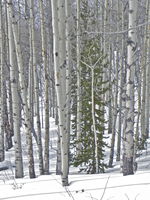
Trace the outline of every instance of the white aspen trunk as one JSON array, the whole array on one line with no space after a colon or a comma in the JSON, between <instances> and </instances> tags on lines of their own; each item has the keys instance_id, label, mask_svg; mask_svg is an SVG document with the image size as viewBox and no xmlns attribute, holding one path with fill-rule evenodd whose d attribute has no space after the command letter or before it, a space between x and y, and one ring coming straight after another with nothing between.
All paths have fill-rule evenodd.
<instances>
[{"instance_id":1,"label":"white aspen trunk","mask_svg":"<svg viewBox=\"0 0 150 200\"><path fill-rule=\"evenodd\" d=\"M46 40L47 38L47 59L49 74L49 95L50 113L49 112L50 117L56 118L55 117L55 101L56 97L55 92L54 75L54 69L53 64L54 66L53 59L53 39L52 22L52 13L50 12L49 23L49 25L47 31L48 32L47 36ZM49 8L51 11L51 1L49 0L47 6L49 6Z\"/></svg>"},{"instance_id":2,"label":"white aspen trunk","mask_svg":"<svg viewBox=\"0 0 150 200\"><path fill-rule=\"evenodd\" d=\"M56 175L61 175L61 150L60 137L60 133L59 132L61 131L58 131L58 135L57 146L57 157L56 170Z\"/></svg>"},{"instance_id":3,"label":"white aspen trunk","mask_svg":"<svg viewBox=\"0 0 150 200\"><path fill-rule=\"evenodd\" d=\"M149 138L149 125L150 109L150 97L149 99L150 95L150 64L147 64L147 78L146 76L147 80L146 83L147 87L146 92L146 117L145 126L145 130L146 138ZM148 43L149 41L148 48L150 49L150 37L149 39ZM150 58L149 58L147 58L147 63L148 63L150 62ZM149 49L148 55L149 53L149 57L150 57L150 51Z\"/></svg>"},{"instance_id":4,"label":"white aspen trunk","mask_svg":"<svg viewBox=\"0 0 150 200\"><path fill-rule=\"evenodd\" d=\"M115 43L116 47L116 51L114 48L114 58L115 62L114 65L116 73L115 76L116 77L115 80L114 98L114 102L113 119L112 134L111 143L111 147L109 161L109 167L112 167L113 166L114 150L116 138L116 134L117 128L116 129L117 116L118 110L117 112L118 104L118 94L119 78L119 49L118 45L119 43L119 39L117 35L116 44ZM117 22L116 27L117 25L117 31L119 31L119 15L120 9L119 0L118 0L116 4L117 8ZM120 134L122 133L117 133Z\"/></svg>"},{"instance_id":5,"label":"white aspen trunk","mask_svg":"<svg viewBox=\"0 0 150 200\"><path fill-rule=\"evenodd\" d=\"M77 51L76 49L77 56L76 54L77 58L77 118L76 122L77 126L77 131L76 129L77 133L76 132L77 136L77 140L79 140L81 137L81 79L80 81L81 71L80 62L81 58L80 51L80 39L81 35L80 30L80 0L78 0L76 1L77 7L77 20L76 25L77 29L76 31L77 39L76 37L77 43L76 42L77 47L76 45ZM80 153L82 146L80 142L77 145L76 150L78 155Z\"/></svg>"},{"instance_id":6,"label":"white aspen trunk","mask_svg":"<svg viewBox=\"0 0 150 200\"><path fill-rule=\"evenodd\" d=\"M33 151L32 138L32 132L31 128L30 115L28 107L27 96L27 92L25 76L24 72L22 56L21 50L20 43L18 35L18 29L17 22L13 13L13 7L12 0L8 0L9 13L12 20L12 29L14 37L16 52L17 56L17 60L19 72L19 79L21 90L22 103L24 112L25 124L25 128L27 144L28 159L29 167L29 174L30 178L35 178L34 163Z\"/></svg>"},{"instance_id":7,"label":"white aspen trunk","mask_svg":"<svg viewBox=\"0 0 150 200\"><path fill-rule=\"evenodd\" d=\"M118 98L118 77L119 79L118 70L119 72L118 65L118 51L115 56L115 60L116 72L115 89L114 93L115 92L114 104L113 119L112 134L111 143L111 147L109 161L109 167L112 167L113 163L114 153L115 142L116 136L116 128L117 114Z\"/></svg>"},{"instance_id":8,"label":"white aspen trunk","mask_svg":"<svg viewBox=\"0 0 150 200\"><path fill-rule=\"evenodd\" d=\"M146 139L145 130L145 122L146 118L145 120L146 104L145 105L146 97L146 53L145 51L146 47L145 45L147 45L145 41L144 44L145 42L144 46L144 52L142 66L142 95L141 110L141 133L143 142L143 146ZM144 146L143 147L144 149Z\"/></svg>"},{"instance_id":9,"label":"white aspen trunk","mask_svg":"<svg viewBox=\"0 0 150 200\"><path fill-rule=\"evenodd\" d=\"M69 136L69 135L68 131L66 127L66 24L65 5L65 0L61 0L63 1L58 1L58 20L59 40L59 50L58 54L59 58L59 68L60 84L58 96L58 107L60 107L58 114L59 120L60 137L61 141L61 158L62 176L61 174L62 184L63 186L67 186L68 184L69 161Z\"/></svg>"},{"instance_id":10,"label":"white aspen trunk","mask_svg":"<svg viewBox=\"0 0 150 200\"><path fill-rule=\"evenodd\" d=\"M124 46L125 40L124 42L124 38L123 36L121 47L122 51L121 49L121 54L122 56L120 66L121 64L120 77L120 84L119 88L120 86L119 102L119 108L118 125L118 129L117 146L117 152L116 161L120 161L121 151L121 145L122 129L122 123L123 119L122 121L123 115L122 117L123 102L122 98L123 90L123 86L124 80L123 82L124 70L124 48L125 44ZM122 20L121 27L123 32L124 28L124 6L122 2L121 5L122 3L121 8L121 14L122 12L121 16Z\"/></svg>"},{"instance_id":11,"label":"white aspen trunk","mask_svg":"<svg viewBox=\"0 0 150 200\"><path fill-rule=\"evenodd\" d=\"M56 96L57 100L57 104L58 106L58 96L60 84L60 80L58 75L59 73L58 69L59 63L58 50L59 52L59 45L58 38L59 40L58 27L58 17L57 8L58 10L57 0L55 1L51 0L52 19L53 35L53 48L54 64L54 68L55 84ZM58 127L58 139L57 146L58 144L57 159L56 172L57 174L61 174L61 158L60 151L61 153L60 146L60 131ZM61 109L57 106L56 107L58 111L59 112L60 112L59 109Z\"/></svg>"},{"instance_id":12,"label":"white aspen trunk","mask_svg":"<svg viewBox=\"0 0 150 200\"><path fill-rule=\"evenodd\" d=\"M5 145L5 150L8 151L8 149L12 148L13 144L12 143L12 130L13 123L12 125L13 119L11 123L10 120L8 120L13 118L9 118L10 114L10 111L12 108L12 104L10 109L9 108L9 103L11 100L9 102L9 98L7 98L9 95L10 87L11 89L10 82L10 71L8 63L9 61L9 55L8 38L8 28L7 11L7 5L5 2L4 7L5 16L5 21L4 26L5 24L4 31L5 31L4 38L4 51L5 59L7 63L5 66L6 66L4 70L5 76L5 78L7 74L8 79L7 77L8 82L5 79L4 95L5 119L4 118L5 124L4 123L5 139L4 137ZM7 84L8 83L8 87L7 87L6 83ZM12 113L11 114L12 116Z\"/></svg>"},{"instance_id":13,"label":"white aspen trunk","mask_svg":"<svg viewBox=\"0 0 150 200\"><path fill-rule=\"evenodd\" d=\"M108 75L108 87L109 89L107 93L106 91L106 94L107 98L106 96L108 103L108 134L112 134L113 117L112 104L113 103L112 98L113 93L112 92L112 69L113 65L112 65L113 49L113 44L110 43L114 43L113 42L111 38L108 38L109 44L109 51L108 49L109 55L109 60L110 64L109 62ZM111 20L110 16L112 11L110 9L109 18L108 22L111 24ZM112 29L110 25L109 31L112 31Z\"/></svg>"},{"instance_id":14,"label":"white aspen trunk","mask_svg":"<svg viewBox=\"0 0 150 200\"><path fill-rule=\"evenodd\" d=\"M146 91L145 98L146 96L145 105L145 132L144 132L146 140L149 136L149 121L150 107L149 109L150 103L150 97L149 99L150 95L150 70L149 57L149 53L148 49L150 48L150 35L149 37L147 36L148 32L148 28L149 26L148 24L146 27L146 37L145 35L146 39L145 55L146 59L145 57L146 61L145 59L146 63L145 61L146 69ZM149 18L150 20L150 1L148 0L147 1L147 6L146 4L147 8L147 22Z\"/></svg>"},{"instance_id":15,"label":"white aspen trunk","mask_svg":"<svg viewBox=\"0 0 150 200\"><path fill-rule=\"evenodd\" d=\"M49 131L50 127L49 122L49 72L48 67L47 54L46 37L45 23L44 14L43 4L43 0L41 0L39 1L40 5L40 12L41 26L41 30L42 48L42 56L44 68L45 74L45 143L44 160L44 172L45 174L49 174Z\"/></svg>"},{"instance_id":16,"label":"white aspen trunk","mask_svg":"<svg viewBox=\"0 0 150 200\"><path fill-rule=\"evenodd\" d=\"M31 125L34 129L34 77L33 60L33 55L32 40L33 42L32 33L32 15L30 15L30 12L32 12L30 9L30 1L28 1L28 4L26 0L25 0L25 14L28 18L28 22L29 26L28 24L29 32L29 42L30 52L29 56L30 54L29 61L29 70L28 87L28 104L30 112Z\"/></svg>"},{"instance_id":17,"label":"white aspen trunk","mask_svg":"<svg viewBox=\"0 0 150 200\"><path fill-rule=\"evenodd\" d=\"M34 103L34 74L33 69L34 71L33 66L33 57L32 42L32 31L30 27L29 32L29 41L30 51L29 66L29 73L28 88L28 103L30 112L30 116L32 127L34 127L34 105L33 107Z\"/></svg>"},{"instance_id":18,"label":"white aspen trunk","mask_svg":"<svg viewBox=\"0 0 150 200\"><path fill-rule=\"evenodd\" d=\"M10 122L8 122L10 134L11 136L11 142L12 140L12 136L14 135L13 128L13 119L12 121L13 117L12 102L11 84L10 79L10 70L9 59L10 61L9 54L9 45L8 30L8 16L7 7L7 3L4 4L5 10L5 37L6 43L5 41L6 55L7 55L6 59L8 63L8 87L7 92L8 90L7 94L8 92L8 103L7 101L8 107L8 121ZM11 146L13 145L12 143Z\"/></svg>"},{"instance_id":19,"label":"white aspen trunk","mask_svg":"<svg viewBox=\"0 0 150 200\"><path fill-rule=\"evenodd\" d=\"M140 130L139 126L141 113L141 66L139 62L140 58L138 61L138 67L137 65L138 69L138 91L137 89L138 95L138 101L137 116L136 125L135 129L134 144L134 164L136 161L136 155L139 148L139 138L140 134L139 131L140 133L139 128Z\"/></svg>"},{"instance_id":20,"label":"white aspen trunk","mask_svg":"<svg viewBox=\"0 0 150 200\"><path fill-rule=\"evenodd\" d=\"M69 136L70 132L70 119L71 115L70 111L71 107L71 74L70 76L71 70L71 46L70 42L71 28L71 1L69 0L65 0L66 22L66 129L68 133L68 139L67 137L68 147L68 153L69 151L69 146L70 140ZM69 166L68 169L69 171Z\"/></svg>"},{"instance_id":21,"label":"white aspen trunk","mask_svg":"<svg viewBox=\"0 0 150 200\"><path fill-rule=\"evenodd\" d=\"M92 108L92 113L93 129L94 135L95 151L95 157L96 169L96 173L99 173L99 166L98 151L98 145L97 140L98 140L97 136L96 127L95 112L95 108L94 93L94 69L92 66L91 70L92 76L92 83L91 92Z\"/></svg>"},{"instance_id":22,"label":"white aspen trunk","mask_svg":"<svg viewBox=\"0 0 150 200\"><path fill-rule=\"evenodd\" d=\"M13 125L14 135L15 153L15 177L17 178L21 178L25 175L23 173L23 169L22 150L21 142L20 127L20 120L19 122L20 113L18 105L19 105L18 85L17 79L17 75L16 71L18 70L16 65L15 64L15 59L14 61L15 56L15 52L14 41L11 24L12 23L11 18L11 17L9 14L8 8L7 6L7 11L8 17L7 15L8 23L8 28L9 54L10 73L11 88L13 113Z\"/></svg>"},{"instance_id":23,"label":"white aspen trunk","mask_svg":"<svg viewBox=\"0 0 150 200\"><path fill-rule=\"evenodd\" d=\"M31 45L33 46L29 47L33 50L32 51L31 57L33 54L33 64L32 69L33 67L34 83L34 88L35 106L36 123L37 127L37 138L38 148L39 166L39 170L41 175L44 174L43 159L43 152L41 136L41 123L40 119L39 102L39 83L37 75L37 58L36 54L35 39L35 30L34 26L35 22L34 17L34 0L30 0L30 14L31 36L30 36L32 39Z\"/></svg>"},{"instance_id":24,"label":"white aspen trunk","mask_svg":"<svg viewBox=\"0 0 150 200\"><path fill-rule=\"evenodd\" d=\"M4 43L3 38L4 40L3 33L3 26L2 22L3 24L2 15L2 3L0 0L0 77L1 75L0 80L0 162L1 162L5 159L4 142L4 85L3 87L4 83L4 61L3 48L4 48L3 41Z\"/></svg>"},{"instance_id":25,"label":"white aspen trunk","mask_svg":"<svg viewBox=\"0 0 150 200\"><path fill-rule=\"evenodd\" d=\"M102 50L105 56L108 55L108 41L109 39L107 38L106 31L107 31L109 26L108 27L109 12L110 0L107 0L103 1L103 12L102 10L103 16L102 15L103 23L103 28L102 26L103 31L103 35L102 44L101 43L102 47ZM112 131L113 116L111 116L111 111L110 109L109 118L110 116L108 123L109 131ZM103 80L104 82L108 80L108 73L107 69L104 68L103 73ZM108 101L108 97L109 93L107 92L103 94L102 95L103 101L106 102ZM106 87L107 89L107 84L103 85L102 84L102 88L105 90ZM104 112L104 106L102 106L101 110ZM112 103L110 100L110 104L109 107L110 107ZM104 123L102 123L103 128L104 127Z\"/></svg>"},{"instance_id":26,"label":"white aspen trunk","mask_svg":"<svg viewBox=\"0 0 150 200\"><path fill-rule=\"evenodd\" d=\"M133 29L136 25L136 0L129 0L129 20L128 29L129 27L128 36L127 56L127 80L126 99L126 110L127 112L125 122L125 128L124 141L123 148L124 146L123 159L123 175L126 175L133 174L133 165L134 145L133 139L134 133L134 86L135 66L135 53L137 44L136 41L136 34L135 29Z\"/></svg>"},{"instance_id":27,"label":"white aspen trunk","mask_svg":"<svg viewBox=\"0 0 150 200\"><path fill-rule=\"evenodd\" d=\"M108 88L109 86L108 97L108 134L112 134L112 122L113 118L112 113L112 75L111 77L112 71L112 53L113 55L112 50L112 45L110 45L110 53L109 60L110 58L109 70L108 79L109 77L109 81Z\"/></svg>"},{"instance_id":28,"label":"white aspen trunk","mask_svg":"<svg viewBox=\"0 0 150 200\"><path fill-rule=\"evenodd\" d=\"M53 51L54 59L55 79L56 93L57 99L58 111L59 123L59 127L61 142L61 167L62 177L61 175L62 181L62 185L67 187L68 183L68 166L69 168L68 161L68 133L66 129L65 117L66 107L65 103L66 99L66 85L65 87L66 81L65 72L64 72L66 65L65 67L66 60L65 55L66 57L65 50L66 49L65 42L65 16L64 7L65 3L64 1L60 2L54 1L52 0L51 3L52 9L52 13L53 33L54 46ZM56 12L59 11L58 13Z\"/></svg>"}]
</instances>

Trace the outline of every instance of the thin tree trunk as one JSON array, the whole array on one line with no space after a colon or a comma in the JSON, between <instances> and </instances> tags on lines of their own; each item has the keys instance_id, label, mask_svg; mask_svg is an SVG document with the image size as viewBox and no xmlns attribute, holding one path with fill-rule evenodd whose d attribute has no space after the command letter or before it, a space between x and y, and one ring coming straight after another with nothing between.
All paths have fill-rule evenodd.
<instances>
[{"instance_id":1,"label":"thin tree trunk","mask_svg":"<svg viewBox=\"0 0 150 200\"><path fill-rule=\"evenodd\" d=\"M7 2L4 4L5 8L5 20L6 18L5 23L5 47L6 55L7 55L6 59L8 63L7 62L8 78L8 89L5 90L9 91L5 93L8 94L8 100L7 105L8 109L7 107L8 111L8 123L10 135L11 139L10 137L10 143L12 143L12 136L14 135L13 126L13 115L12 100L11 88L10 75L10 69L9 60L10 62L9 53L9 45L8 30L8 17L7 6ZM12 145L14 144L9 144Z\"/></svg>"},{"instance_id":2,"label":"thin tree trunk","mask_svg":"<svg viewBox=\"0 0 150 200\"><path fill-rule=\"evenodd\" d=\"M77 50L77 118L76 122L77 126L77 140L80 140L81 138L81 82L80 78L81 74L80 59L81 59L80 50L80 40L81 36L80 25L80 0L78 0L76 1L77 5L77 20L76 24L77 28L77 48L76 46ZM81 150L82 146L80 142L79 142L76 147L77 154L79 154Z\"/></svg>"},{"instance_id":3,"label":"thin tree trunk","mask_svg":"<svg viewBox=\"0 0 150 200\"><path fill-rule=\"evenodd\" d=\"M113 106L114 108L113 117L114 115L113 119L112 134L111 143L111 147L109 161L109 167L112 167L113 163L114 153L115 142L116 136L116 127L117 115L118 99L118 77L119 79L118 72L118 51L115 56L115 60L116 72L115 89L114 106Z\"/></svg>"},{"instance_id":4,"label":"thin tree trunk","mask_svg":"<svg viewBox=\"0 0 150 200\"><path fill-rule=\"evenodd\" d=\"M98 151L98 145L97 141L98 141L96 129L96 125L95 114L95 108L94 93L94 68L91 68L92 78L92 84L91 91L92 107L92 114L93 128L94 136L95 152L95 160L96 166L95 164L96 168L96 173L99 173L99 166Z\"/></svg>"},{"instance_id":5,"label":"thin tree trunk","mask_svg":"<svg viewBox=\"0 0 150 200\"><path fill-rule=\"evenodd\" d=\"M123 119L122 115L123 103L122 97L123 93L123 89L124 85L123 87L124 81L123 82L124 70L124 45L125 47L124 42L125 44L124 36L122 36L123 38L122 37L122 42L121 46L122 50L121 54L122 54L121 62L120 66L121 64L120 77L120 88L119 103L119 109L118 124L118 130L117 145L117 152L116 161L120 161L121 150L121 146L122 130L122 123ZM124 8L123 3L120 4L122 4L121 8L122 14L122 30L124 30L124 14L123 10Z\"/></svg>"}]
</instances>

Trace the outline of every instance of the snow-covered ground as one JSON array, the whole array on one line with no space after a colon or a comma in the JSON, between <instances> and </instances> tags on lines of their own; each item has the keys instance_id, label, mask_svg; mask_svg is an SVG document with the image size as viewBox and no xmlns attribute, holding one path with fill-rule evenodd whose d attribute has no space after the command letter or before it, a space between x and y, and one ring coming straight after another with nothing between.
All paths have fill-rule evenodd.
<instances>
[{"instance_id":1,"label":"snow-covered ground","mask_svg":"<svg viewBox=\"0 0 150 200\"><path fill-rule=\"evenodd\" d=\"M53 174L46 176L40 176L35 179L27 179L29 178L19 179L15 180L15 179L5 181L5 184L2 180L0 183L0 199L6 199L31 200L29 199L36 200L40 199L47 200L63 200L68 199L83 200L89 199L108 200L112 199L117 200L124 200L128 199L133 200L150 200L150 171L139 171L134 175L123 177L122 174L116 173L109 173L94 175L82 175L78 174L69 176L70 186L65 188L61 186L61 182L60 177Z\"/></svg>"},{"instance_id":2,"label":"snow-covered ground","mask_svg":"<svg viewBox=\"0 0 150 200\"><path fill-rule=\"evenodd\" d=\"M138 168L137 172L133 175L123 177L120 171L119 167L119 163L114 163L114 167L106 170L106 173L102 174L96 174L94 175L78 173L78 169L71 168L69 178L70 185L67 187L61 187L61 181L60 176L55 176L55 165L56 161L55 150L51 150L50 155L51 175L39 176L38 173L38 166L36 163L37 179L29 179L28 176L27 170L25 170L25 177L22 179L14 179L14 168L10 166L10 161L13 165L14 162L13 149L6 153L7 163L9 166L9 170L0 171L0 200L4 199L19 200L40 200L38 199L47 200L89 200L87 199L96 200L150 200L150 141L148 141L148 149L142 152L142 155L138 159ZM56 144L56 128L54 125L54 121L52 121L51 128L51 136L52 138L51 143L54 148ZM23 146L24 160L24 168L26 169L27 166L26 149L25 143ZM38 157L35 148L35 164Z\"/></svg>"}]
</instances>

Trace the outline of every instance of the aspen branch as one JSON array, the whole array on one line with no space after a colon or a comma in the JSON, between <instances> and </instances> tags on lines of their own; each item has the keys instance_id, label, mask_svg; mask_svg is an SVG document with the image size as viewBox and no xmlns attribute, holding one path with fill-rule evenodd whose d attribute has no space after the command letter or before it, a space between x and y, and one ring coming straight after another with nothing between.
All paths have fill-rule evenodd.
<instances>
[{"instance_id":1,"label":"aspen branch","mask_svg":"<svg viewBox=\"0 0 150 200\"><path fill-rule=\"evenodd\" d=\"M95 68L95 67L102 57L100 57L94 64L93 66L92 64L92 66L88 64L81 60L79 61L82 62L82 64L83 64L90 68L91 70Z\"/></svg>"},{"instance_id":2,"label":"aspen branch","mask_svg":"<svg viewBox=\"0 0 150 200\"><path fill-rule=\"evenodd\" d=\"M90 34L105 34L109 35L118 34L122 34L127 33L132 30L136 29L143 26L150 25L150 21L143 23L131 28L120 31L114 32L91 32L85 31L85 33Z\"/></svg>"}]
</instances>

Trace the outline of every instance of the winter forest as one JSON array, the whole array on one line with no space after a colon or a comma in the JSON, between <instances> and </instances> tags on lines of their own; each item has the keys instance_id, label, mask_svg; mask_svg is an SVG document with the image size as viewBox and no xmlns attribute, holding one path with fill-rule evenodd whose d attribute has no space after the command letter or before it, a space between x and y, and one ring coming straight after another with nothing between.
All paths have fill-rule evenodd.
<instances>
[{"instance_id":1,"label":"winter forest","mask_svg":"<svg viewBox=\"0 0 150 200\"><path fill-rule=\"evenodd\" d=\"M28 171L27 176L32 179L40 175L51 175L52 171L50 166L51 162L50 150L54 151L56 156L55 173L61 177L61 184L66 187L70 184L69 177L70 170L74 169L84 176L88 174L106 174L108 169L113 169L117 161L123 177L134 174L138 169L138 159L147 148L149 140L150 96L150 0L0 0L0 7L0 172L8 169L6 161L10 152L14 159L13 167L15 180L25 177L25 167ZM55 147L53 140L51 120L55 123ZM23 146L25 146L27 161L25 166Z\"/></svg>"}]
</instances>

